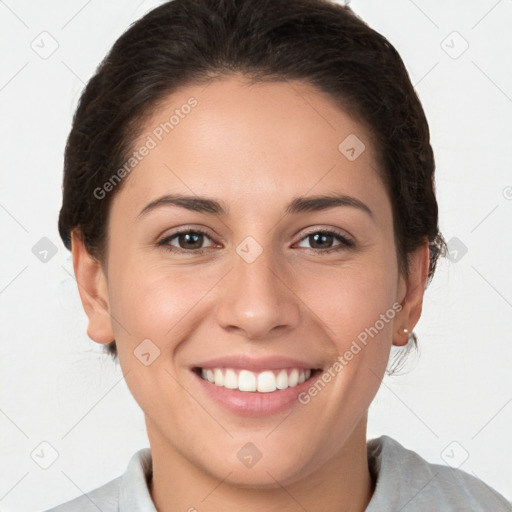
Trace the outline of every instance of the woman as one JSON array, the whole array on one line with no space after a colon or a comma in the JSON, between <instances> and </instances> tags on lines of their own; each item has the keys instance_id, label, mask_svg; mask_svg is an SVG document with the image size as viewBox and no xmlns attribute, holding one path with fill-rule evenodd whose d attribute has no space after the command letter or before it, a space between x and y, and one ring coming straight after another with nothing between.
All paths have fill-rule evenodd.
<instances>
[{"instance_id":1,"label":"woman","mask_svg":"<svg viewBox=\"0 0 512 512\"><path fill-rule=\"evenodd\" d=\"M431 464L387 436L366 441L367 412L384 374L392 346L408 346L416 341L412 332L421 314L423 293L446 246L438 228L438 212L434 189L434 164L427 121L400 57L390 43L346 8L323 0L174 0L150 12L121 36L86 87L76 113L66 149L60 233L72 256L80 296L89 320L88 335L118 359L130 391L144 412L150 445L133 456L124 475L54 510L150 511L285 510L359 511L404 510L507 510L508 502L483 483L463 471Z\"/></svg>"}]
</instances>

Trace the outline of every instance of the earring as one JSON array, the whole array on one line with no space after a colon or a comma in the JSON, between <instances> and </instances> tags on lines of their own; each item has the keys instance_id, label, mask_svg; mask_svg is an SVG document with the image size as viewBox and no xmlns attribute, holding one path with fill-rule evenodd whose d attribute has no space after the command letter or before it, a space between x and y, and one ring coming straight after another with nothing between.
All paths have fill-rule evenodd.
<instances>
[{"instance_id":1,"label":"earring","mask_svg":"<svg viewBox=\"0 0 512 512\"><path fill-rule=\"evenodd\" d=\"M403 328L402 331L404 334L409 334L409 330L405 328Z\"/></svg>"}]
</instances>

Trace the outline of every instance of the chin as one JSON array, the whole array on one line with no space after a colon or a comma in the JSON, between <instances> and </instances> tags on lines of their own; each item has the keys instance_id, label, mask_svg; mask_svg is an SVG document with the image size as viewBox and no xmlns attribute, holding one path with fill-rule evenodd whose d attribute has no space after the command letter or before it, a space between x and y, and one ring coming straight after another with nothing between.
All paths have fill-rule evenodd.
<instances>
[{"instance_id":1,"label":"chin","mask_svg":"<svg viewBox=\"0 0 512 512\"><path fill-rule=\"evenodd\" d=\"M322 464L318 452L309 446L310 457L302 450L297 449L297 446L305 447L303 442L282 447L274 443L267 442L266 447L259 450L249 441L236 442L236 449L220 447L218 451L204 458L205 453L201 454L203 460L196 460L195 465L199 466L217 480L240 488L253 489L268 489L277 488L283 485L289 485L306 477ZM219 458L219 453L228 455ZM268 433L261 433L263 439Z\"/></svg>"}]
</instances>

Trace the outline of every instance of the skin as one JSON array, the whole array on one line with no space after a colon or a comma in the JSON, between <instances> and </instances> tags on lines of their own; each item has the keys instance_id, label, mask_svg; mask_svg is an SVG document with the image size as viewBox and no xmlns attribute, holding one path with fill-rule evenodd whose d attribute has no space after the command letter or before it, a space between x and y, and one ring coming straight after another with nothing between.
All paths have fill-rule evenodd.
<instances>
[{"instance_id":1,"label":"skin","mask_svg":"<svg viewBox=\"0 0 512 512\"><path fill-rule=\"evenodd\" d=\"M233 75L202 86L188 86L170 95L143 129L137 148L155 128L193 95L199 104L138 164L114 195L109 218L107 254L101 263L88 253L77 230L72 233L73 262L82 302L89 319L88 336L103 345L115 339L125 380L144 413L153 457L153 479L149 490L158 510L245 511L280 510L364 511L374 490L366 455L367 411L383 377L392 344L404 345L420 316L428 268L428 246L426 242L409 256L410 275L400 275L394 238L391 204L378 170L377 156L367 130L309 84L294 82L248 84L241 76ZM290 411L265 417L250 418L234 415L207 398L189 368L196 361L243 352L253 357L280 355L312 361L312 367L328 368L361 332L375 323L395 302L402 310L306 405L298 403ZM352 206L338 206L320 211L285 214L285 208L294 197L335 193L353 196L369 207L373 215ZM203 196L222 202L229 214L220 216L167 205L136 218L144 207L164 194ZM181 239L182 252L171 252L156 243L181 229L202 227L209 233L200 244ZM337 147L350 134L355 134L367 147L355 161L349 161ZM160 349L160 355L147 367L133 354L137 346L148 337ZM264 249L252 264L241 258L235 248L249 235ZM321 229L335 230L354 241L354 247L345 247L335 238L319 246L309 236ZM263 456L251 469L244 466L236 456L242 445L253 442ZM328 254L321 252L332 246L341 249ZM203 254L192 253L197 246L206 248ZM179 249L181 240L175 237L171 245Z\"/></svg>"}]
</instances>

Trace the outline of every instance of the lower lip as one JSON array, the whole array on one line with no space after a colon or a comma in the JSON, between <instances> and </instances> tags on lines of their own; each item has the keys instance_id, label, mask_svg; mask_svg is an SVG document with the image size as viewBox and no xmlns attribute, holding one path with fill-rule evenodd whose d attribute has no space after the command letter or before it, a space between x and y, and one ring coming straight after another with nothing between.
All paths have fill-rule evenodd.
<instances>
[{"instance_id":1,"label":"lower lip","mask_svg":"<svg viewBox=\"0 0 512 512\"><path fill-rule=\"evenodd\" d=\"M273 392L264 393L256 392L244 392L237 390L218 386L200 377L196 372L192 371L193 374L206 394L216 402L235 414L252 417L258 417L271 415L282 412L290 408L294 405L300 405L298 398L299 394L306 391L315 381L320 374L320 371L314 371L309 379L294 387L289 387L283 390L277 390Z\"/></svg>"}]
</instances>

